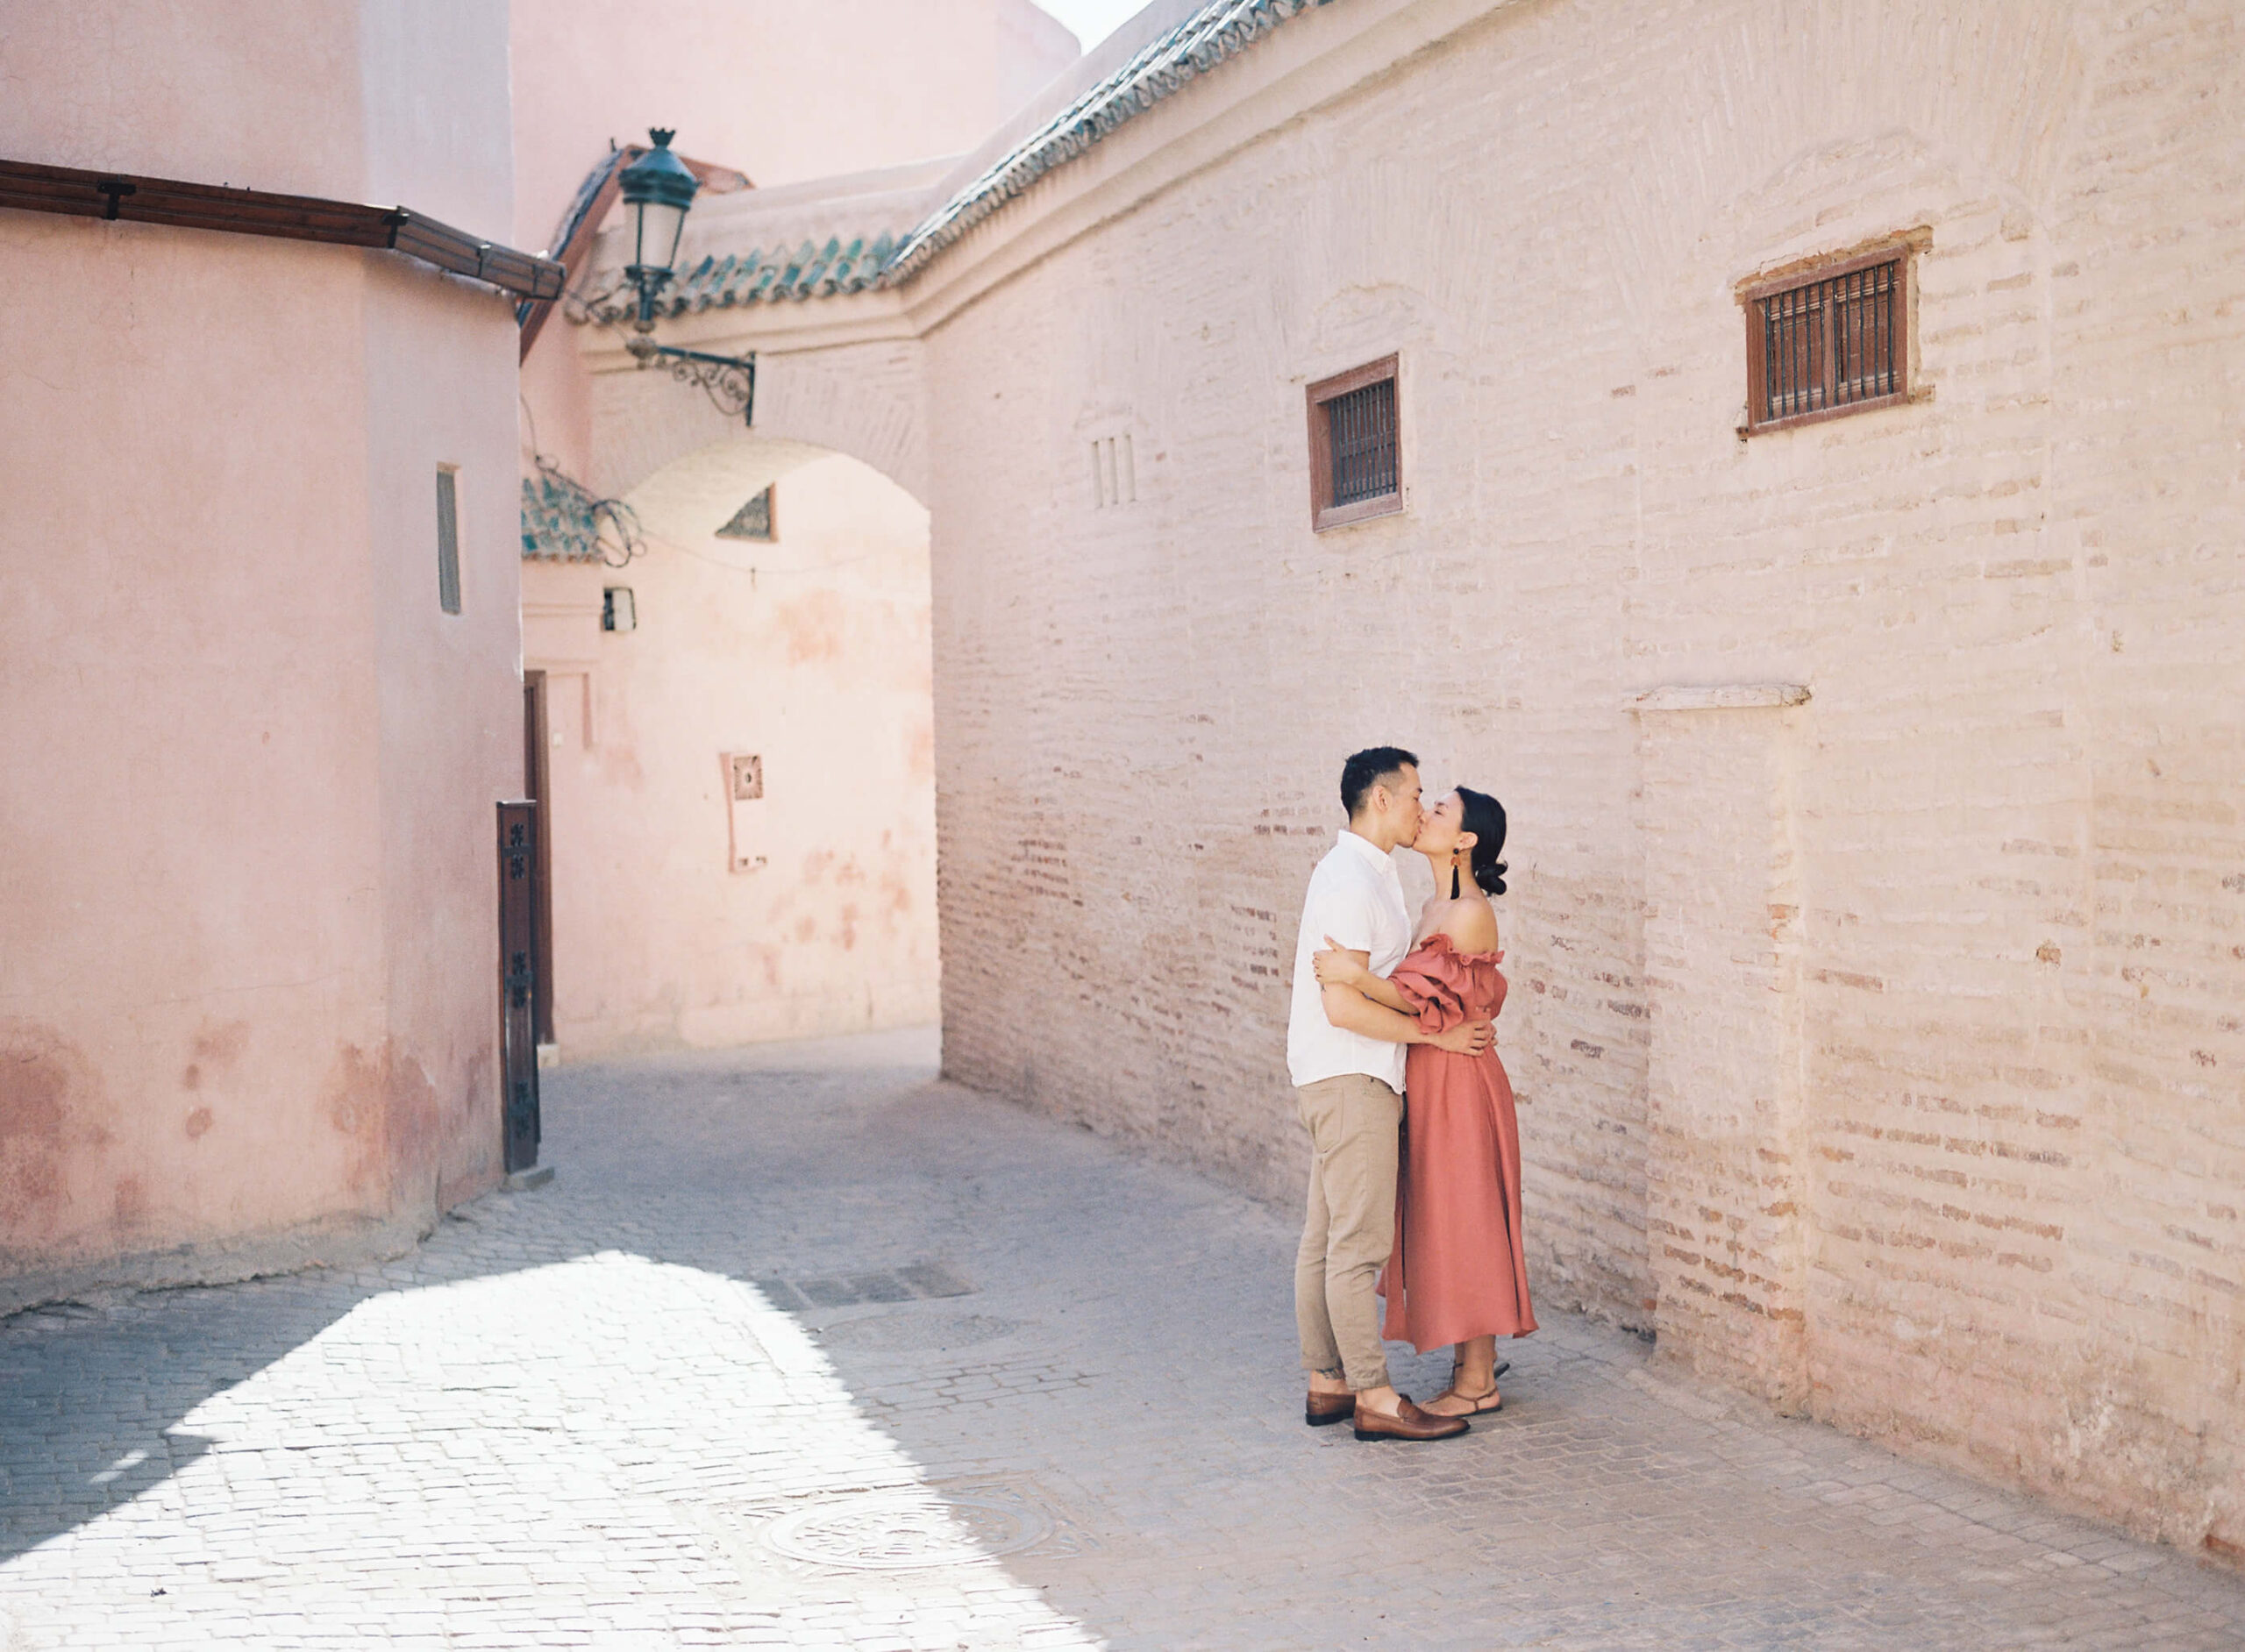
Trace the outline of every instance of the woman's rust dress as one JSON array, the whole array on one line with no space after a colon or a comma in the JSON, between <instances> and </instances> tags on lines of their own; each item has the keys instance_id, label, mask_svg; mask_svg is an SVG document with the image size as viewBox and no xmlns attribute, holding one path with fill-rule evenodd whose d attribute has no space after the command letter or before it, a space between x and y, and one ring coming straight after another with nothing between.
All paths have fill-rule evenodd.
<instances>
[{"instance_id":1,"label":"woman's rust dress","mask_svg":"<svg viewBox=\"0 0 2245 1652\"><path fill-rule=\"evenodd\" d=\"M1409 1048L1407 1068L1406 1139L1400 1162L1394 1247L1385 1277L1385 1337L1408 1342L1421 1352L1484 1335L1522 1336L1536 1329L1527 1284L1522 1233L1522 1176L1514 1098L1496 1049L1474 1057L1419 1043ZM1436 1033L1500 1013L1508 988L1498 953L1458 953L1444 934L1421 942L1388 978L1417 1010L1421 1027Z\"/></svg>"}]
</instances>

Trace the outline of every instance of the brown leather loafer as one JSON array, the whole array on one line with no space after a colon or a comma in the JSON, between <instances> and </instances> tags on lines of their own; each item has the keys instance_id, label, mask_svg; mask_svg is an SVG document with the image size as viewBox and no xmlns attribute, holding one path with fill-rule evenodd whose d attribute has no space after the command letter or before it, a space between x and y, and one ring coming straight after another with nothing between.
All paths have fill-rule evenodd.
<instances>
[{"instance_id":1,"label":"brown leather loafer","mask_svg":"<svg viewBox=\"0 0 2245 1652\"><path fill-rule=\"evenodd\" d=\"M1470 1426L1464 1417L1448 1418L1427 1413L1403 1396L1397 1414L1391 1417L1358 1405L1353 1411L1355 1437L1361 1441L1429 1441L1456 1436L1468 1432Z\"/></svg>"},{"instance_id":2,"label":"brown leather loafer","mask_svg":"<svg viewBox=\"0 0 2245 1652\"><path fill-rule=\"evenodd\" d=\"M1354 1413L1355 1399L1353 1393L1345 1392L1334 1395L1312 1390L1308 1392L1305 1408L1305 1421L1310 1427L1322 1427L1351 1420Z\"/></svg>"}]
</instances>

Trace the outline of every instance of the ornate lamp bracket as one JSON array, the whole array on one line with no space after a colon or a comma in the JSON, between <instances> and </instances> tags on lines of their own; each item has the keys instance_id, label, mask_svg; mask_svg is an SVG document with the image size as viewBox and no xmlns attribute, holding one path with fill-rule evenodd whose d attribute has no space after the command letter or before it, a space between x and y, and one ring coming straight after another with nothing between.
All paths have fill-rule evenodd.
<instances>
[{"instance_id":1,"label":"ornate lamp bracket","mask_svg":"<svg viewBox=\"0 0 2245 1652\"><path fill-rule=\"evenodd\" d=\"M645 332L635 331L626 336L626 347L642 369L659 365L667 369L674 379L700 387L722 412L741 415L745 424L752 425L756 370L755 354L737 358L659 345Z\"/></svg>"}]
</instances>

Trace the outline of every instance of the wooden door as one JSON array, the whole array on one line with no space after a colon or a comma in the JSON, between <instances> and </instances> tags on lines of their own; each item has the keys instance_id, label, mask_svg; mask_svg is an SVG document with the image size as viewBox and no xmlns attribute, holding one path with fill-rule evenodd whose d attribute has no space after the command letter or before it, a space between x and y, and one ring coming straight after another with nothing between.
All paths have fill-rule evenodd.
<instances>
[{"instance_id":1,"label":"wooden door","mask_svg":"<svg viewBox=\"0 0 2245 1652\"><path fill-rule=\"evenodd\" d=\"M534 966L538 805L522 800L497 804L500 951L502 1022L502 1130L504 1170L510 1174L537 1165L540 1129L534 1005L537 973Z\"/></svg>"},{"instance_id":2,"label":"wooden door","mask_svg":"<svg viewBox=\"0 0 2245 1652\"><path fill-rule=\"evenodd\" d=\"M550 740L546 673L536 670L524 672L524 796L538 806L531 962L533 972L533 1029L537 1043L554 1043L551 858L552 815L549 773Z\"/></svg>"}]
</instances>

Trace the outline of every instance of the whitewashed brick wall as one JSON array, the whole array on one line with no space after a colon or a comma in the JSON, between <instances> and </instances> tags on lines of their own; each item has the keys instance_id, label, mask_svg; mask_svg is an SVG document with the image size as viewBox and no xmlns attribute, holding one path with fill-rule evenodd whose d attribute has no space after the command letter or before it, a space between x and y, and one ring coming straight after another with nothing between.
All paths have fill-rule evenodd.
<instances>
[{"instance_id":1,"label":"whitewashed brick wall","mask_svg":"<svg viewBox=\"0 0 2245 1652\"><path fill-rule=\"evenodd\" d=\"M1543 1300L1612 1316L1778 1401L2232 1555L2245 1544L2245 123L2235 91L2245 18L2234 4L1621 0L1507 7L1058 246L934 329L926 361L947 1065L956 1075L1293 1200L1302 1158L1282 1065L1286 975L1303 880L1336 827L1341 757L1376 740L1417 747L1434 781L1488 787L1512 809L1514 890L1500 903L1514 991L1500 1033L1521 1096L1535 1283ZM1921 231L1915 403L1744 441L1742 279L1900 231ZM1321 536L1309 531L1303 385L1392 351L1401 354L1408 511ZM1663 684L1807 685L1799 709L1640 717L1631 697ZM1129 434L1137 499L1102 502L1089 445ZM976 231L978 246L1038 211L1036 196Z\"/></svg>"}]
</instances>

